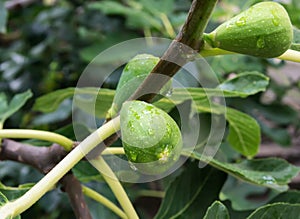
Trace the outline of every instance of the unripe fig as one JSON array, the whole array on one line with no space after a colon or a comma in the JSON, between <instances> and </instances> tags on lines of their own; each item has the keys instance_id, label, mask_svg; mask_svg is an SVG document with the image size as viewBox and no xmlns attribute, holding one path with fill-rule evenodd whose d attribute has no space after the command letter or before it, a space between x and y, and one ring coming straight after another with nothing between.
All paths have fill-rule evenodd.
<instances>
[{"instance_id":1,"label":"unripe fig","mask_svg":"<svg viewBox=\"0 0 300 219\"><path fill-rule=\"evenodd\" d=\"M282 5L275 2L262 2L254 5L245 11L242 12L228 21L222 24L211 33L204 36L205 39L211 46L229 51L260 57L268 58L277 57L281 55L288 50L292 42L293 36L293 31L291 22L288 14Z\"/></svg>"},{"instance_id":2,"label":"unripe fig","mask_svg":"<svg viewBox=\"0 0 300 219\"><path fill-rule=\"evenodd\" d=\"M128 101L123 104L120 113L121 129L122 141L125 152L128 159L139 171L145 174L160 174L171 168L179 158L182 146L182 139L180 130L175 121L164 111L152 105L142 101Z\"/></svg>"},{"instance_id":3,"label":"unripe fig","mask_svg":"<svg viewBox=\"0 0 300 219\"><path fill-rule=\"evenodd\" d=\"M113 116L121 109L122 103L128 99L145 79L152 70L159 60L159 58L149 54L139 54L129 61L125 66L118 84L112 106L108 114L109 118ZM171 80L161 90L160 94L164 93L171 88Z\"/></svg>"}]
</instances>

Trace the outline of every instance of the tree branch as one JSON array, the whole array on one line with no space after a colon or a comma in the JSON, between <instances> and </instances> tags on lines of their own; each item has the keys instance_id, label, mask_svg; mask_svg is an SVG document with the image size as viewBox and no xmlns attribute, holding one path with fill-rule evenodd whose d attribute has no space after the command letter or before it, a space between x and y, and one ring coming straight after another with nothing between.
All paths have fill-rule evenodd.
<instances>
[{"instance_id":1,"label":"tree branch","mask_svg":"<svg viewBox=\"0 0 300 219\"><path fill-rule=\"evenodd\" d=\"M57 144L53 144L52 146L48 147L37 147L25 144L20 143L12 140L7 139L3 139L2 147L1 145L0 150L0 160L9 160L18 162L26 164L31 166L37 169L44 174L46 174L59 162L65 157L67 153L64 148ZM69 173L62 178L60 182L68 196L77 219L92 219L88 207L85 201L80 182L75 178L73 174Z\"/></svg>"},{"instance_id":2,"label":"tree branch","mask_svg":"<svg viewBox=\"0 0 300 219\"><path fill-rule=\"evenodd\" d=\"M12 140L7 139L3 139L2 145L0 149L0 160L11 160L30 165L37 169L44 174L48 173L52 169L67 153L64 148L57 144L53 144L52 146L48 147L37 147L25 144L20 143Z\"/></svg>"},{"instance_id":3,"label":"tree branch","mask_svg":"<svg viewBox=\"0 0 300 219\"><path fill-rule=\"evenodd\" d=\"M63 187L63 191L65 191L68 195L72 207L74 212L77 219L92 219L92 218L87 205L85 201L84 195L82 191L82 187L79 181L75 178L73 174L66 174L62 179L61 181L60 181Z\"/></svg>"},{"instance_id":4,"label":"tree branch","mask_svg":"<svg viewBox=\"0 0 300 219\"><path fill-rule=\"evenodd\" d=\"M128 100L133 100L137 99L142 100L147 102L151 102L152 100L163 86L170 80L182 66L197 56L200 50L202 39L203 34L206 27L211 14L218 0L194 0L189 11L186 21L176 38L171 44L158 63L154 68L149 75L139 87L136 91ZM160 74L168 77L157 77L156 74ZM145 95L145 93L149 93Z\"/></svg>"}]
</instances>

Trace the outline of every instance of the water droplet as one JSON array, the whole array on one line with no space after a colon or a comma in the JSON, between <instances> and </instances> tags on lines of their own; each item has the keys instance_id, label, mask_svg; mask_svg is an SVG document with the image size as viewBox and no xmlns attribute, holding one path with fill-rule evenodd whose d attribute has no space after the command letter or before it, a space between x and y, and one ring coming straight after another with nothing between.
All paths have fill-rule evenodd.
<instances>
[{"instance_id":1,"label":"water droplet","mask_svg":"<svg viewBox=\"0 0 300 219\"><path fill-rule=\"evenodd\" d=\"M278 26L280 22L280 20L276 12L276 10L272 10L271 12L273 16L273 17L272 21L275 26Z\"/></svg>"},{"instance_id":2,"label":"water droplet","mask_svg":"<svg viewBox=\"0 0 300 219\"><path fill-rule=\"evenodd\" d=\"M266 184L274 184L276 181L272 176L268 175L267 176L263 176L262 178Z\"/></svg>"},{"instance_id":3,"label":"water droplet","mask_svg":"<svg viewBox=\"0 0 300 219\"><path fill-rule=\"evenodd\" d=\"M167 97L171 97L173 93L173 90L171 89L167 91L166 96Z\"/></svg>"},{"instance_id":4,"label":"water droplet","mask_svg":"<svg viewBox=\"0 0 300 219\"><path fill-rule=\"evenodd\" d=\"M279 24L279 19L274 17L272 20L273 24L276 26L280 25Z\"/></svg>"},{"instance_id":5,"label":"water droplet","mask_svg":"<svg viewBox=\"0 0 300 219\"><path fill-rule=\"evenodd\" d=\"M139 170L138 169L133 163L129 161L130 162L128 162L131 169L135 171Z\"/></svg>"},{"instance_id":6,"label":"water droplet","mask_svg":"<svg viewBox=\"0 0 300 219\"><path fill-rule=\"evenodd\" d=\"M257 47L262 49L263 48L265 47L265 41L263 37L260 37L257 41Z\"/></svg>"},{"instance_id":7,"label":"water droplet","mask_svg":"<svg viewBox=\"0 0 300 219\"><path fill-rule=\"evenodd\" d=\"M244 17L240 17L238 21L236 21L236 25L240 27L246 25L246 18Z\"/></svg>"},{"instance_id":8,"label":"water droplet","mask_svg":"<svg viewBox=\"0 0 300 219\"><path fill-rule=\"evenodd\" d=\"M148 129L148 134L151 136L155 135L154 134L154 133L153 129L149 128L151 129Z\"/></svg>"},{"instance_id":9,"label":"water droplet","mask_svg":"<svg viewBox=\"0 0 300 219\"><path fill-rule=\"evenodd\" d=\"M136 131L135 130L133 123L133 121L128 121L127 126L130 130L132 132Z\"/></svg>"},{"instance_id":10,"label":"water droplet","mask_svg":"<svg viewBox=\"0 0 300 219\"><path fill-rule=\"evenodd\" d=\"M227 28L225 29L231 28L233 26L232 23L227 23L225 27Z\"/></svg>"}]
</instances>

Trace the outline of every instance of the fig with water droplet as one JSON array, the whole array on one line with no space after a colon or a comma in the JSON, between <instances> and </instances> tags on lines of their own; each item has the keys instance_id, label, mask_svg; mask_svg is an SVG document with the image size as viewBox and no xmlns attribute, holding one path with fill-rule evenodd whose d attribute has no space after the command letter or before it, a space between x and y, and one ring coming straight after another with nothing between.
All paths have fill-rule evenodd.
<instances>
[{"instance_id":1,"label":"fig with water droplet","mask_svg":"<svg viewBox=\"0 0 300 219\"><path fill-rule=\"evenodd\" d=\"M120 114L122 142L127 158L141 173L153 175L154 174L160 174L168 170L178 161L182 146L182 139L180 130L175 121L164 111L151 104L141 101L128 101L123 104Z\"/></svg>"},{"instance_id":2,"label":"fig with water droplet","mask_svg":"<svg viewBox=\"0 0 300 219\"><path fill-rule=\"evenodd\" d=\"M110 118L117 114L121 107L123 102L127 100L131 96L152 70L159 60L159 58L155 56L148 54L139 54L129 61L124 68L119 81L118 85L116 89L116 93L113 101L112 106L109 111L107 117ZM165 94L170 90L172 86L171 81L170 81L161 89L160 94Z\"/></svg>"},{"instance_id":3,"label":"fig with water droplet","mask_svg":"<svg viewBox=\"0 0 300 219\"><path fill-rule=\"evenodd\" d=\"M288 50L292 42L293 36L293 28L288 14L282 5L275 2L263 2L256 4L232 18L228 21L222 24L209 34L204 35L204 39L213 47L223 49L229 51L260 57L268 58L277 57L281 55Z\"/></svg>"}]
</instances>

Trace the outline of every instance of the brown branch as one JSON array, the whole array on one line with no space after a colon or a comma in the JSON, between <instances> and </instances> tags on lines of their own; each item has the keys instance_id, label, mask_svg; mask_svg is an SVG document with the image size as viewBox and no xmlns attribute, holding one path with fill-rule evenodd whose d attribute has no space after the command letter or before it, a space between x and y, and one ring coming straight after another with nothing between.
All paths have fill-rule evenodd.
<instances>
[{"instance_id":1,"label":"brown branch","mask_svg":"<svg viewBox=\"0 0 300 219\"><path fill-rule=\"evenodd\" d=\"M49 147L37 147L25 144L20 143L12 140L7 139L3 139L2 145L0 149L0 160L11 160L30 165L37 169L41 172L45 174L49 172L55 165L63 159L67 153L60 145L54 144Z\"/></svg>"},{"instance_id":2,"label":"brown branch","mask_svg":"<svg viewBox=\"0 0 300 219\"><path fill-rule=\"evenodd\" d=\"M5 8L9 10L11 10L17 8L23 7L28 5L31 4L37 0L9 0L11 1L6 1L5 4Z\"/></svg>"},{"instance_id":3,"label":"brown branch","mask_svg":"<svg viewBox=\"0 0 300 219\"><path fill-rule=\"evenodd\" d=\"M7 139L3 139L3 142L0 148L0 160L9 160L18 162L26 164L31 166L37 169L44 174L48 173L51 169L67 155L67 153L61 146L57 144L47 147L38 147L20 143L12 140ZM73 174L67 173L60 181L64 190L68 196L77 219L92 219L88 207L85 201L80 182L75 178Z\"/></svg>"},{"instance_id":4,"label":"brown branch","mask_svg":"<svg viewBox=\"0 0 300 219\"><path fill-rule=\"evenodd\" d=\"M60 181L63 187L63 191L65 191L68 195L72 207L74 212L77 219L92 219L90 212L86 203L80 182L75 178L73 174L67 174Z\"/></svg>"},{"instance_id":5,"label":"brown branch","mask_svg":"<svg viewBox=\"0 0 300 219\"><path fill-rule=\"evenodd\" d=\"M142 100L147 102L151 102L152 100L163 86L170 80L182 66L197 56L200 49L201 44L202 40L202 36L211 14L218 0L194 0L189 11L188 16L181 30L174 41L171 44L158 63L154 68L149 75L139 87L136 91L128 100L133 100L137 99ZM157 77L157 74L163 75L167 77Z\"/></svg>"}]
</instances>

